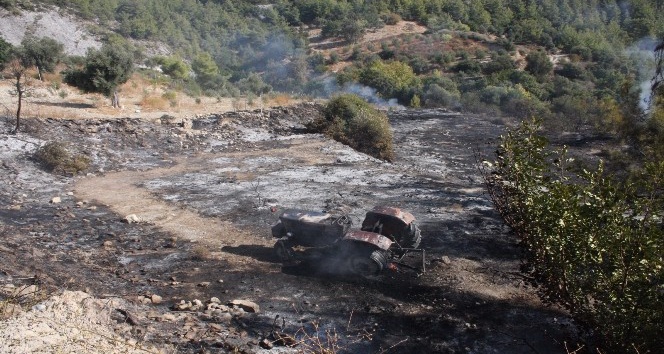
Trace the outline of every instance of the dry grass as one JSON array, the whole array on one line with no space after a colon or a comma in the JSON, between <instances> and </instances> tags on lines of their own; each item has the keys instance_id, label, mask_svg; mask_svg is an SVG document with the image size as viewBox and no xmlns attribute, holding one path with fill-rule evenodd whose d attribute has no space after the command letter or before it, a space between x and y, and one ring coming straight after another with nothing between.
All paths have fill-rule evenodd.
<instances>
[{"instance_id":1,"label":"dry grass","mask_svg":"<svg viewBox=\"0 0 664 354\"><path fill-rule=\"evenodd\" d=\"M209 248L204 245L195 245L191 250L191 256L192 260L199 261L203 261L208 259L211 257L211 253L209 249Z\"/></svg>"},{"instance_id":2,"label":"dry grass","mask_svg":"<svg viewBox=\"0 0 664 354\"><path fill-rule=\"evenodd\" d=\"M125 118L137 118L153 120L167 114L180 118L209 113L221 113L235 110L258 109L296 104L300 102L285 94L267 95L250 99L242 98L190 97L181 92L172 92L162 84L157 83L137 73L119 89L121 109L112 108L109 98L97 93L85 93L64 83L60 74L46 73L43 82L35 79L30 80L34 93L25 99L22 111L22 117L66 119ZM16 111L16 98L9 94L12 83L8 80L0 80L0 109L12 113ZM31 77L36 77L36 70Z\"/></svg>"},{"instance_id":3,"label":"dry grass","mask_svg":"<svg viewBox=\"0 0 664 354\"><path fill-rule=\"evenodd\" d=\"M291 97L287 95L283 94L276 94L267 102L271 103L272 105L281 106L285 106L289 105L294 104L295 100Z\"/></svg>"},{"instance_id":4,"label":"dry grass","mask_svg":"<svg viewBox=\"0 0 664 354\"><path fill-rule=\"evenodd\" d=\"M149 110L161 110L169 108L169 103L167 99L166 99L161 96L153 95L148 95L143 98L138 104L144 109Z\"/></svg>"}]
</instances>

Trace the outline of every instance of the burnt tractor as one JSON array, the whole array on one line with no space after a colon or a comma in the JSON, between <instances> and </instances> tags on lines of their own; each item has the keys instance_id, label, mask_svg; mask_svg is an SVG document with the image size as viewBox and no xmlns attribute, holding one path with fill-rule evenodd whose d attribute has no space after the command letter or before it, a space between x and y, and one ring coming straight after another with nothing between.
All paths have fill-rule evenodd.
<instances>
[{"instance_id":1,"label":"burnt tractor","mask_svg":"<svg viewBox=\"0 0 664 354\"><path fill-rule=\"evenodd\" d=\"M418 248L421 240L421 233L415 222L414 216L397 208L377 206L366 214L360 230L351 230L352 220L346 215L342 215L293 209L287 209L280 215L279 220L272 228L272 236L278 239L274 246L277 257L284 263L315 264L324 263L333 267L332 272L353 273L365 276L376 275L386 269L408 268L422 274L425 270L425 253L423 249ZM402 262L407 254L412 252L421 253L421 266L415 267Z\"/></svg>"}]
</instances>

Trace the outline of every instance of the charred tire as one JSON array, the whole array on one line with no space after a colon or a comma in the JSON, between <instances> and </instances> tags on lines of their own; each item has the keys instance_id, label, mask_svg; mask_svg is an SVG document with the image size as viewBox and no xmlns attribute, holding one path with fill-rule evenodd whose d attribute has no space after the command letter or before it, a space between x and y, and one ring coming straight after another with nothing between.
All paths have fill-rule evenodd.
<instances>
[{"instance_id":1,"label":"charred tire","mask_svg":"<svg viewBox=\"0 0 664 354\"><path fill-rule=\"evenodd\" d=\"M363 276L369 276L378 275L382 270L386 268L387 264L387 259L384 252L379 250L375 250L368 254L358 254L351 258L350 263L351 271L356 274Z\"/></svg>"},{"instance_id":2,"label":"charred tire","mask_svg":"<svg viewBox=\"0 0 664 354\"><path fill-rule=\"evenodd\" d=\"M421 231L413 221L404 231L399 238L398 242L402 248L418 248L421 242Z\"/></svg>"},{"instance_id":3,"label":"charred tire","mask_svg":"<svg viewBox=\"0 0 664 354\"><path fill-rule=\"evenodd\" d=\"M280 219L273 227L272 225L272 236L276 238L281 238L285 236L286 236L287 232L284 224L283 224Z\"/></svg>"},{"instance_id":4,"label":"charred tire","mask_svg":"<svg viewBox=\"0 0 664 354\"><path fill-rule=\"evenodd\" d=\"M274 246L274 250L277 257L281 262L288 262L294 260L295 256L294 255L294 251L291 245L287 241L283 240L278 240Z\"/></svg>"}]
</instances>

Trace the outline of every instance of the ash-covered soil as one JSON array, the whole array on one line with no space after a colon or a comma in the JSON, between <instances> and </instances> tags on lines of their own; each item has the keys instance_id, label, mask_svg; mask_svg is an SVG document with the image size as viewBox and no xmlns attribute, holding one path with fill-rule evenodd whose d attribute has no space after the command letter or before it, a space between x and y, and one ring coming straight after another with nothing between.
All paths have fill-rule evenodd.
<instances>
[{"instance_id":1,"label":"ash-covered soil","mask_svg":"<svg viewBox=\"0 0 664 354\"><path fill-rule=\"evenodd\" d=\"M519 272L519 250L483 193L482 179L476 168L476 151L489 155L504 127L499 120L435 110L390 112L390 118L395 134L396 163L384 163L319 135L303 134L303 123L320 113L318 105L304 104L296 107L202 116L184 120L165 117L156 123L135 119L64 120L26 119L24 133L0 136L0 298L22 306L13 318L26 318L51 295L61 294L63 290L84 291L97 301L120 297L108 314L108 328L137 350L175 352L316 352L316 346L354 353L564 353L566 342L574 342L575 329L564 312L541 303L527 280ZM365 212L376 205L397 206L414 214L423 233L422 247L427 250L427 272L418 277L412 272L388 272L370 279L335 273L335 269L313 266L283 267L273 254L270 227L284 208L348 212L358 228ZM92 167L86 176L66 177L45 172L30 156L39 145L52 140L63 141L92 158ZM15 296L16 290L35 283L39 290L30 296ZM15 335L2 337L3 331L22 331L0 325L0 338L18 340ZM12 122L3 122L2 131L8 131ZM291 336L299 345L286 347ZM11 352L11 343L1 350Z\"/></svg>"}]
</instances>

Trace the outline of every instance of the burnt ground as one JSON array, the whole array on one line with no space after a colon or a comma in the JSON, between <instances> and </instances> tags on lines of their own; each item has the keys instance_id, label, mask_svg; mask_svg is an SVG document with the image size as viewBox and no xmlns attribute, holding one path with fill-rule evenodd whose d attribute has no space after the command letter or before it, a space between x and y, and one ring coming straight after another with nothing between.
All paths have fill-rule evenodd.
<instances>
[{"instance_id":1,"label":"burnt ground","mask_svg":"<svg viewBox=\"0 0 664 354\"><path fill-rule=\"evenodd\" d=\"M520 250L484 196L481 177L476 168L476 150L489 155L504 126L500 120L435 110L390 112L397 158L395 163L381 162L321 136L303 133L302 123L319 113L317 105L305 104L297 107L203 116L181 121L165 117L155 123L136 119L70 120L26 119L24 132L16 136L0 135L1 166L0 171L0 285L37 283L50 294L65 290L81 290L98 297L118 296L136 302L158 293L164 301L134 309L141 320L128 335L142 341L167 346L178 352L268 352L257 344L275 328L308 342L292 349L280 347L270 351L324 352L311 346L319 344L338 352L397 353L565 353L565 343L575 343L575 328L562 310L540 303L535 290L519 272ZM427 250L427 273L418 277L412 272L388 272L369 279L336 273L333 269L312 265L283 267L273 256L269 229L283 207L316 210L344 209L358 226L365 211L376 205L393 205L414 213L423 234L422 247ZM91 170L84 176L59 176L46 172L30 157L37 146L56 139L93 158ZM223 318L189 308L184 317L164 317L176 303L214 297L226 302L236 299L250 300L261 306L258 313L235 312ZM122 219L134 213L141 222L127 223ZM11 122L4 122L0 129L7 132Z\"/></svg>"}]
</instances>

